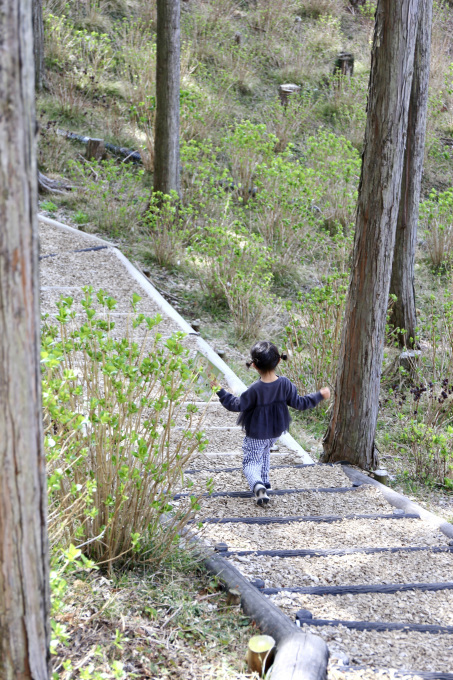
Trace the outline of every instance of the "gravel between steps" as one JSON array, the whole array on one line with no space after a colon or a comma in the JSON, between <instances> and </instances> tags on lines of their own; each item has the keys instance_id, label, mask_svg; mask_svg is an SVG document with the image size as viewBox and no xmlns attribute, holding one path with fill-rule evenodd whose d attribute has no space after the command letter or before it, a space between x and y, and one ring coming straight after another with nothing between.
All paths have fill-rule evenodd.
<instances>
[{"instance_id":1,"label":"gravel between steps","mask_svg":"<svg viewBox=\"0 0 453 680\"><path fill-rule=\"evenodd\" d=\"M338 515L342 516L350 514L390 514L393 510L377 489L367 486L344 493L334 493L310 492L277 496L271 496L269 503L265 506L257 506L252 498L219 497L202 500L202 508L203 516L218 517L293 516Z\"/></svg>"},{"instance_id":2,"label":"gravel between steps","mask_svg":"<svg viewBox=\"0 0 453 680\"><path fill-rule=\"evenodd\" d=\"M370 631L362 631L350 630L342 626L336 627L311 627L304 624L303 630L321 636L331 648L332 646L348 655L351 664L407 669L413 668L419 671L426 671L451 672L453 653L453 635L436 635L425 633L394 631L388 631L384 634Z\"/></svg>"},{"instance_id":3,"label":"gravel between steps","mask_svg":"<svg viewBox=\"0 0 453 680\"><path fill-rule=\"evenodd\" d=\"M212 525L206 527L204 534L213 544L224 541L230 548L249 550L272 549L323 549L347 547L443 546L448 544L448 537L418 519L378 520L345 520L332 523L294 522L282 525L272 524L266 526L239 524Z\"/></svg>"},{"instance_id":4,"label":"gravel between steps","mask_svg":"<svg viewBox=\"0 0 453 680\"><path fill-rule=\"evenodd\" d=\"M408 673L401 671L398 673L404 673L395 677L396 670L390 669L375 669L371 668L363 669L352 669L343 671L338 668L335 657L330 656L334 663L328 667L327 680L422 680L421 675L416 675L410 672Z\"/></svg>"},{"instance_id":5,"label":"gravel between steps","mask_svg":"<svg viewBox=\"0 0 453 680\"><path fill-rule=\"evenodd\" d=\"M213 454L205 455L201 454L190 462L190 469L218 469L225 468L242 467L242 454L233 451L227 452L225 450L220 454ZM299 455L280 445L280 449L277 455L271 454L270 459L271 465L296 465L302 462Z\"/></svg>"},{"instance_id":6,"label":"gravel between steps","mask_svg":"<svg viewBox=\"0 0 453 680\"><path fill-rule=\"evenodd\" d=\"M342 556L281 558L256 555L252 556L233 556L228 558L248 579L260 578L264 580L267 587L314 586L319 585L346 585L418 582L444 582L451 581L453 576L453 554L447 553L413 552L414 553L352 554Z\"/></svg>"},{"instance_id":7,"label":"gravel between steps","mask_svg":"<svg viewBox=\"0 0 453 680\"><path fill-rule=\"evenodd\" d=\"M351 487L351 482L339 465L334 467L313 465L308 467L287 469L276 469L270 471L270 477L273 489L308 488ZM213 479L215 491L231 491L249 490L247 482L241 471L227 473L223 472L219 473L202 472L196 475L186 476L193 484L190 488L191 492L206 488L207 479Z\"/></svg>"},{"instance_id":8,"label":"gravel between steps","mask_svg":"<svg viewBox=\"0 0 453 680\"><path fill-rule=\"evenodd\" d=\"M358 621L394 622L441 625L453 626L453 590L448 590L433 592L414 590L391 594L373 593L317 596L292 593L280 593L271 597L274 603L282 609L291 619L295 621L295 614L300 609L307 609L318 619Z\"/></svg>"},{"instance_id":9,"label":"gravel between steps","mask_svg":"<svg viewBox=\"0 0 453 680\"><path fill-rule=\"evenodd\" d=\"M40 256L47 255L53 253L60 253L80 249L94 247L102 245L82 232L76 233L72 233L50 225L40 222L39 225L39 252Z\"/></svg>"}]
</instances>

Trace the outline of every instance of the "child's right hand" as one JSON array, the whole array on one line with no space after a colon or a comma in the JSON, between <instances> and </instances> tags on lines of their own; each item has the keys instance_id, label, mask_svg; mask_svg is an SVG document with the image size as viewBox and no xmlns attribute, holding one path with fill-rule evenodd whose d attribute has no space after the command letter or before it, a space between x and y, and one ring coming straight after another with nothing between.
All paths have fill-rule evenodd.
<instances>
[{"instance_id":1,"label":"child's right hand","mask_svg":"<svg viewBox=\"0 0 453 680\"><path fill-rule=\"evenodd\" d=\"M320 389L320 392L324 399L326 400L330 398L330 391L329 387L324 387Z\"/></svg>"}]
</instances>

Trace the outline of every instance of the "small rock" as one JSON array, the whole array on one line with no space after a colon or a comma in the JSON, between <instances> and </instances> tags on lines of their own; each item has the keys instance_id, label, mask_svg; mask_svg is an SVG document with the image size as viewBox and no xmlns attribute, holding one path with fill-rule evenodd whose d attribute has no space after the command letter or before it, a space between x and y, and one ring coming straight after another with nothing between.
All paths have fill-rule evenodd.
<instances>
[{"instance_id":1,"label":"small rock","mask_svg":"<svg viewBox=\"0 0 453 680\"><path fill-rule=\"evenodd\" d=\"M255 579L252 581L250 581L251 585L255 586L258 590L261 590L265 588L265 584L264 580L260 579Z\"/></svg>"},{"instance_id":2,"label":"small rock","mask_svg":"<svg viewBox=\"0 0 453 680\"><path fill-rule=\"evenodd\" d=\"M218 356L222 358L224 357L226 353L225 350L219 349L217 349L215 350Z\"/></svg>"},{"instance_id":3,"label":"small rock","mask_svg":"<svg viewBox=\"0 0 453 680\"><path fill-rule=\"evenodd\" d=\"M200 330L200 326L201 324L200 319L195 319L197 320L192 321L190 325L194 331L199 332Z\"/></svg>"},{"instance_id":4,"label":"small rock","mask_svg":"<svg viewBox=\"0 0 453 680\"><path fill-rule=\"evenodd\" d=\"M308 619L313 619L313 615L309 610L305 609L301 609L297 611L295 617L297 622L298 621L305 621Z\"/></svg>"},{"instance_id":5,"label":"small rock","mask_svg":"<svg viewBox=\"0 0 453 680\"><path fill-rule=\"evenodd\" d=\"M350 663L349 656L340 650L334 649L330 649L330 659L332 663L340 665L348 666Z\"/></svg>"},{"instance_id":6,"label":"small rock","mask_svg":"<svg viewBox=\"0 0 453 680\"><path fill-rule=\"evenodd\" d=\"M226 543L220 542L214 545L214 550L217 552L226 552L228 549L228 547Z\"/></svg>"}]
</instances>

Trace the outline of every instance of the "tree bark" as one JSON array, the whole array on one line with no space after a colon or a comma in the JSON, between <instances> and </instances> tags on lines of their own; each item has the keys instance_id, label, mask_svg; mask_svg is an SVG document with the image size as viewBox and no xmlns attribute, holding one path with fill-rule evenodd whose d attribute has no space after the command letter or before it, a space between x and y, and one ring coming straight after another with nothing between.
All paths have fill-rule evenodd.
<instances>
[{"instance_id":1,"label":"tree bark","mask_svg":"<svg viewBox=\"0 0 453 680\"><path fill-rule=\"evenodd\" d=\"M324 462L347 460L364 468L375 468L378 462L374 441L379 399L380 380L387 307L400 195L414 57L419 0L378 0L373 43L364 151L357 210L353 262L344 322L333 409L330 424L324 440Z\"/></svg>"},{"instance_id":2,"label":"tree bark","mask_svg":"<svg viewBox=\"0 0 453 680\"><path fill-rule=\"evenodd\" d=\"M401 346L413 347L416 333L416 309L414 283L414 271L420 194L423 169L429 81L433 0L420 0L419 19L415 51L413 80L410 101L408 127L400 204L397 227L390 291L397 299L392 309L391 322L395 328L405 329L406 333L397 334Z\"/></svg>"},{"instance_id":3,"label":"tree bark","mask_svg":"<svg viewBox=\"0 0 453 680\"><path fill-rule=\"evenodd\" d=\"M48 551L46 517L46 478L42 437L41 382L39 359L38 256L36 211L37 207L37 180L35 136L32 0L3 0L0 18L0 93L2 105L0 120L0 474L0 677L4 680L49 680L49 626Z\"/></svg>"},{"instance_id":4,"label":"tree bark","mask_svg":"<svg viewBox=\"0 0 453 680\"><path fill-rule=\"evenodd\" d=\"M180 0L157 0L156 96L155 143L154 176L153 191L167 194L174 190L180 195L179 118L180 100Z\"/></svg>"},{"instance_id":5,"label":"tree bark","mask_svg":"<svg viewBox=\"0 0 453 680\"><path fill-rule=\"evenodd\" d=\"M42 0L32 0L33 37L33 46L35 69L35 87L38 92L42 89L44 80L44 32L43 23Z\"/></svg>"}]
</instances>

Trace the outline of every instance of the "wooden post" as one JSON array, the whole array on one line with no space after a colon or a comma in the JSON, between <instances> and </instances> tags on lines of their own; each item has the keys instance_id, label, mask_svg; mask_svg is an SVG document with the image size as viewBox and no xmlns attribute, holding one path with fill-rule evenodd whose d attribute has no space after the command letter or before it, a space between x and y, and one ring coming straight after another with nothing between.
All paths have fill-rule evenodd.
<instances>
[{"instance_id":1,"label":"wooden post","mask_svg":"<svg viewBox=\"0 0 453 680\"><path fill-rule=\"evenodd\" d=\"M87 144L86 151L86 156L87 160L93 159L97 161L105 160L106 156L106 150L104 140L95 138L90 138Z\"/></svg>"},{"instance_id":2,"label":"wooden post","mask_svg":"<svg viewBox=\"0 0 453 680\"><path fill-rule=\"evenodd\" d=\"M289 98L291 95L300 93L301 87L295 84L283 84L279 86L279 95L281 103L285 108L288 103Z\"/></svg>"},{"instance_id":3,"label":"wooden post","mask_svg":"<svg viewBox=\"0 0 453 680\"><path fill-rule=\"evenodd\" d=\"M350 78L353 74L354 68L354 56L352 53L342 52L337 57L335 62L333 71L334 75L341 73L342 75Z\"/></svg>"}]
</instances>

